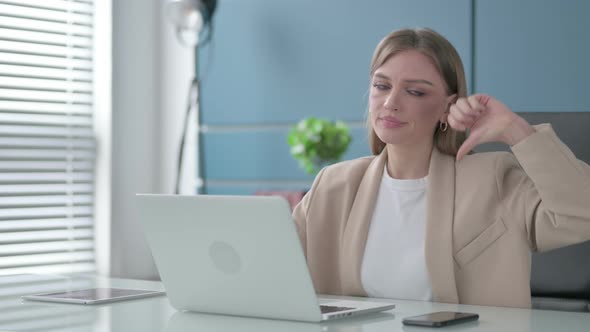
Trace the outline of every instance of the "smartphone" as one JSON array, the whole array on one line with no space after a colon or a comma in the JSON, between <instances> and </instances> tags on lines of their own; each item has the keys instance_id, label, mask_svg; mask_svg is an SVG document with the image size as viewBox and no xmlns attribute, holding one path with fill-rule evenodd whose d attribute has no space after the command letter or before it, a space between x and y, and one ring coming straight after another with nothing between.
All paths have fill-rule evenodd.
<instances>
[{"instance_id":1,"label":"smartphone","mask_svg":"<svg viewBox=\"0 0 590 332\"><path fill-rule=\"evenodd\" d=\"M436 312L423 315L404 318L402 322L405 325L423 326L430 327L441 327L449 325L478 320L479 316L480 315L472 313L452 312Z\"/></svg>"}]
</instances>

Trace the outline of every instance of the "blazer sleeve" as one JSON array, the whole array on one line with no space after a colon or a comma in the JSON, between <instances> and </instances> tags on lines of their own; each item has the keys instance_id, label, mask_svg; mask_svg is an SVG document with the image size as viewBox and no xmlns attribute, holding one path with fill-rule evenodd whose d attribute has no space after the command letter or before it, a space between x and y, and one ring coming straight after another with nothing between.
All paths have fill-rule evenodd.
<instances>
[{"instance_id":1,"label":"blazer sleeve","mask_svg":"<svg viewBox=\"0 0 590 332\"><path fill-rule=\"evenodd\" d=\"M319 188L322 175L324 174L325 168L323 168L318 174L315 179L310 190L305 194L300 202L296 206L293 211L292 216L296 225L298 234L301 242L305 257L307 258L307 229L308 217L311 204L314 196L318 190L318 186Z\"/></svg>"},{"instance_id":2,"label":"blazer sleeve","mask_svg":"<svg viewBox=\"0 0 590 332\"><path fill-rule=\"evenodd\" d=\"M503 203L504 214L513 220L524 220L524 229L528 238L530 249L537 251L545 251L590 240L590 166L576 158L570 149L560 141L549 124L535 126L536 132L512 147L515 158L502 166L497 179L499 193Z\"/></svg>"}]
</instances>

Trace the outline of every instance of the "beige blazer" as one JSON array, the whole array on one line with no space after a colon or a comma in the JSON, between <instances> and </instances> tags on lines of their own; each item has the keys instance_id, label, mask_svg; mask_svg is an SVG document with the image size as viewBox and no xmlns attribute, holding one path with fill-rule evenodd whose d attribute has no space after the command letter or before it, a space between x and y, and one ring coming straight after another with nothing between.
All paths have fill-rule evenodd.
<instances>
[{"instance_id":1,"label":"beige blazer","mask_svg":"<svg viewBox=\"0 0 590 332\"><path fill-rule=\"evenodd\" d=\"M531 251L542 251L590 240L590 166L576 159L572 152L558 139L550 125L535 126L536 132L512 147L513 154L506 152L480 153L465 156L462 161L456 162L454 157L433 150L430 162L427 191L427 218L425 254L434 300L438 302L519 307L531 307L530 280ZM323 169L317 176L310 190L293 212L314 285L318 293L358 296L367 296L361 282L361 265L371 219L387 155L386 150L378 156L362 158L333 165Z\"/></svg>"}]
</instances>

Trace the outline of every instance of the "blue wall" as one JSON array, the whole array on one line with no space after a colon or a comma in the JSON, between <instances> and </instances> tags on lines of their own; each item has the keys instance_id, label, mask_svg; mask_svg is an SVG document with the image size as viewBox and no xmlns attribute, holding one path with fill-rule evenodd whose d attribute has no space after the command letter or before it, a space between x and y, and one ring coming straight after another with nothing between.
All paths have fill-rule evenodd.
<instances>
[{"instance_id":1,"label":"blue wall","mask_svg":"<svg viewBox=\"0 0 590 332\"><path fill-rule=\"evenodd\" d=\"M589 55L590 51L590 21L588 17L590 10L590 1L584 0L557 1L553 0L488 0L475 2L475 89L497 96L518 112L585 112L590 111L587 100L590 77Z\"/></svg>"},{"instance_id":2,"label":"blue wall","mask_svg":"<svg viewBox=\"0 0 590 332\"><path fill-rule=\"evenodd\" d=\"M214 20L214 42L199 50L199 74L202 80L202 123L209 129L204 134L204 155L205 173L209 193L233 193L246 194L262 189L307 189L313 178L303 172L289 154L286 138L290 126L306 116L315 116L347 121L352 128L353 142L344 160L370 154L364 126L369 80L368 72L372 53L379 40L390 31L404 27L431 27L448 38L458 50L464 62L469 86L474 86L476 91L491 93L518 111L588 111L582 100L590 72L584 60L589 49L586 33L590 25L584 16L590 8L590 3L582 0L562 2L547 0L450 0L446 1L434 0L220 0Z\"/></svg>"}]
</instances>

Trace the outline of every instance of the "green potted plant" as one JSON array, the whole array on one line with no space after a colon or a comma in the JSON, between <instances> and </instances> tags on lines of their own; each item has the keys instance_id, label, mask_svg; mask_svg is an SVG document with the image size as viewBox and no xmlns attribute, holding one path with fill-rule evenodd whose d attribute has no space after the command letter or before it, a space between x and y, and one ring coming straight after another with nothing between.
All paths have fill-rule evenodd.
<instances>
[{"instance_id":1,"label":"green potted plant","mask_svg":"<svg viewBox=\"0 0 590 332\"><path fill-rule=\"evenodd\" d=\"M288 136L288 141L291 155L298 161L300 166L309 174L316 174L323 167L332 163L339 161L348 148L352 138L349 132L349 128L343 122L339 121L333 122L325 119L321 119L313 117L309 117L302 120L292 128Z\"/></svg>"}]
</instances>

